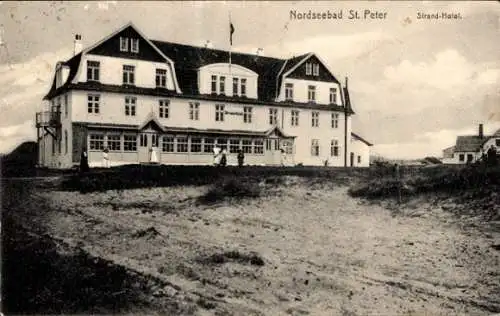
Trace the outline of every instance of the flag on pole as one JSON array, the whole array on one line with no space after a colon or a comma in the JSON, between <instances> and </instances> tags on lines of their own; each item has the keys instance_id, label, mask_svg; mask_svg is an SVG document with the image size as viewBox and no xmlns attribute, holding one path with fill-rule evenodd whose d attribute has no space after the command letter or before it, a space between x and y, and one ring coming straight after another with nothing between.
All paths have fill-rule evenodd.
<instances>
[{"instance_id":1,"label":"flag on pole","mask_svg":"<svg viewBox=\"0 0 500 316\"><path fill-rule=\"evenodd\" d=\"M232 37L235 30L233 25L230 20L230 44L232 47Z\"/></svg>"}]
</instances>

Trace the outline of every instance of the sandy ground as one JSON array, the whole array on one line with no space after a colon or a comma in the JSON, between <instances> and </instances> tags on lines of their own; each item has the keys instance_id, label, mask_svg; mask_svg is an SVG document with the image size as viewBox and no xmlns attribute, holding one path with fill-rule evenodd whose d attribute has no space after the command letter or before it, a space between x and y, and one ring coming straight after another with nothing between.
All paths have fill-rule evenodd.
<instances>
[{"instance_id":1,"label":"sandy ground","mask_svg":"<svg viewBox=\"0 0 500 316\"><path fill-rule=\"evenodd\" d=\"M500 312L500 252L491 246L500 243L500 231L491 222L487 225L472 218L460 218L424 201L393 210L348 197L346 187L305 185L301 179L290 177L278 188L263 187L266 196L240 201L233 200L213 205L197 205L196 198L206 191L208 187L179 187L143 189L84 194L76 192L38 192L37 196L48 201L49 207L39 212L47 212L46 227L52 237L83 249L92 255L110 260L131 270L156 277L164 283L154 286L154 298L160 307L163 301L178 302L178 314L215 315L486 315ZM235 251L242 257L220 256L218 261L209 256ZM252 254L263 259L263 265L244 259Z\"/></svg>"}]
</instances>

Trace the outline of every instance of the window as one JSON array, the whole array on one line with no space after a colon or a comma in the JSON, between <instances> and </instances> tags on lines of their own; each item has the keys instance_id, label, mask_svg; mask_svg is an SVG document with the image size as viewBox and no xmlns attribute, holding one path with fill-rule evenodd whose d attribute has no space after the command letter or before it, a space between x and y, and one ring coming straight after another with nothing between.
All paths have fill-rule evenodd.
<instances>
[{"instance_id":1,"label":"window","mask_svg":"<svg viewBox=\"0 0 500 316\"><path fill-rule=\"evenodd\" d=\"M312 114L312 127L319 127L319 112L317 112L313 111Z\"/></svg>"},{"instance_id":2,"label":"window","mask_svg":"<svg viewBox=\"0 0 500 316\"><path fill-rule=\"evenodd\" d=\"M298 126L299 124L299 111L297 110L292 110L291 113L291 126Z\"/></svg>"},{"instance_id":3,"label":"window","mask_svg":"<svg viewBox=\"0 0 500 316\"><path fill-rule=\"evenodd\" d=\"M269 109L269 124L272 125L276 125L278 120L277 119L278 114L278 110L274 108L270 108L272 109Z\"/></svg>"},{"instance_id":4,"label":"window","mask_svg":"<svg viewBox=\"0 0 500 316\"><path fill-rule=\"evenodd\" d=\"M220 89L219 93L225 95L225 78L224 76L220 76L219 81L219 91Z\"/></svg>"},{"instance_id":5,"label":"window","mask_svg":"<svg viewBox=\"0 0 500 316\"><path fill-rule=\"evenodd\" d=\"M335 139L331 141L331 156L336 157L340 156L339 155L339 149L338 140L335 140Z\"/></svg>"},{"instance_id":6,"label":"window","mask_svg":"<svg viewBox=\"0 0 500 316\"><path fill-rule=\"evenodd\" d=\"M148 145L148 135L146 134L141 134L139 135L140 145L142 147L147 147Z\"/></svg>"},{"instance_id":7,"label":"window","mask_svg":"<svg viewBox=\"0 0 500 316\"><path fill-rule=\"evenodd\" d=\"M206 153L212 153L214 146L214 142L216 141L212 138L205 138L204 141L204 145L203 152Z\"/></svg>"},{"instance_id":8,"label":"window","mask_svg":"<svg viewBox=\"0 0 500 316\"><path fill-rule=\"evenodd\" d=\"M500 138L497 138L495 141L496 146L499 147L500 145Z\"/></svg>"},{"instance_id":9,"label":"window","mask_svg":"<svg viewBox=\"0 0 500 316\"><path fill-rule=\"evenodd\" d=\"M65 116L67 119L68 115L68 96L66 93L64 96L64 106Z\"/></svg>"},{"instance_id":10,"label":"window","mask_svg":"<svg viewBox=\"0 0 500 316\"><path fill-rule=\"evenodd\" d=\"M252 140L250 139L243 139L242 142L242 149L244 153L252 153Z\"/></svg>"},{"instance_id":11,"label":"window","mask_svg":"<svg viewBox=\"0 0 500 316\"><path fill-rule=\"evenodd\" d=\"M200 137L193 137L192 139L191 137L190 152L194 153L198 153L202 151L202 138Z\"/></svg>"},{"instance_id":12,"label":"window","mask_svg":"<svg viewBox=\"0 0 500 316\"><path fill-rule=\"evenodd\" d=\"M90 134L89 137L89 149L92 150L103 150L104 148L104 135L96 134Z\"/></svg>"},{"instance_id":13,"label":"window","mask_svg":"<svg viewBox=\"0 0 500 316\"><path fill-rule=\"evenodd\" d=\"M293 101L293 84L291 83L286 83L285 86L285 100L289 101Z\"/></svg>"},{"instance_id":14,"label":"window","mask_svg":"<svg viewBox=\"0 0 500 316\"><path fill-rule=\"evenodd\" d=\"M98 114L100 110L99 106L100 100L100 95L96 95L90 94L88 96L88 113L91 113Z\"/></svg>"},{"instance_id":15,"label":"window","mask_svg":"<svg viewBox=\"0 0 500 316\"><path fill-rule=\"evenodd\" d=\"M156 69L156 78L155 76L156 87L166 88L167 84L167 70L165 69Z\"/></svg>"},{"instance_id":16,"label":"window","mask_svg":"<svg viewBox=\"0 0 500 316\"><path fill-rule=\"evenodd\" d=\"M254 140L254 153L257 154L263 154L264 152L264 144L263 140L259 139L255 139L257 140Z\"/></svg>"},{"instance_id":17,"label":"window","mask_svg":"<svg viewBox=\"0 0 500 316\"><path fill-rule=\"evenodd\" d=\"M65 154L68 154L68 133L66 129L64 132L64 138L65 150Z\"/></svg>"},{"instance_id":18,"label":"window","mask_svg":"<svg viewBox=\"0 0 500 316\"><path fill-rule=\"evenodd\" d=\"M137 151L137 135L124 135L124 151Z\"/></svg>"},{"instance_id":19,"label":"window","mask_svg":"<svg viewBox=\"0 0 500 316\"><path fill-rule=\"evenodd\" d=\"M159 100L159 117L162 118L168 118L169 116L169 100Z\"/></svg>"},{"instance_id":20,"label":"window","mask_svg":"<svg viewBox=\"0 0 500 316\"><path fill-rule=\"evenodd\" d=\"M134 74L135 70L135 66L127 65L123 65L123 84L128 84L133 85L135 81Z\"/></svg>"},{"instance_id":21,"label":"window","mask_svg":"<svg viewBox=\"0 0 500 316\"><path fill-rule=\"evenodd\" d=\"M319 64L313 64L313 75L315 76L319 76Z\"/></svg>"},{"instance_id":22,"label":"window","mask_svg":"<svg viewBox=\"0 0 500 316\"><path fill-rule=\"evenodd\" d=\"M120 51L125 52L129 51L128 50L128 38L124 37L120 37Z\"/></svg>"},{"instance_id":23,"label":"window","mask_svg":"<svg viewBox=\"0 0 500 316\"><path fill-rule=\"evenodd\" d=\"M310 63L306 63L306 75L311 75L312 73L312 64Z\"/></svg>"},{"instance_id":24,"label":"window","mask_svg":"<svg viewBox=\"0 0 500 316\"><path fill-rule=\"evenodd\" d=\"M238 95L238 91L239 79L237 78L233 78L233 96L234 96Z\"/></svg>"},{"instance_id":25,"label":"window","mask_svg":"<svg viewBox=\"0 0 500 316\"><path fill-rule=\"evenodd\" d=\"M217 138L216 143L219 148L223 148L222 149L227 147L227 139L225 138Z\"/></svg>"},{"instance_id":26,"label":"window","mask_svg":"<svg viewBox=\"0 0 500 316\"><path fill-rule=\"evenodd\" d=\"M131 48L131 52L136 53L140 52L139 51L139 39L130 39Z\"/></svg>"},{"instance_id":27,"label":"window","mask_svg":"<svg viewBox=\"0 0 500 316\"><path fill-rule=\"evenodd\" d=\"M136 98L134 97L125 97L125 115L128 116L135 116L136 114Z\"/></svg>"},{"instance_id":28,"label":"window","mask_svg":"<svg viewBox=\"0 0 500 316\"><path fill-rule=\"evenodd\" d=\"M107 146L110 151L120 151L121 149L121 139L120 135L108 135L107 138Z\"/></svg>"},{"instance_id":29,"label":"window","mask_svg":"<svg viewBox=\"0 0 500 316\"><path fill-rule=\"evenodd\" d=\"M330 104L337 104L337 89L335 88L330 88Z\"/></svg>"},{"instance_id":30,"label":"window","mask_svg":"<svg viewBox=\"0 0 500 316\"><path fill-rule=\"evenodd\" d=\"M331 116L331 127L334 128L338 128L338 124L339 114L337 113L332 113Z\"/></svg>"},{"instance_id":31,"label":"window","mask_svg":"<svg viewBox=\"0 0 500 316\"><path fill-rule=\"evenodd\" d=\"M197 102L190 102L190 107L189 114L190 120L199 120L199 103Z\"/></svg>"},{"instance_id":32,"label":"window","mask_svg":"<svg viewBox=\"0 0 500 316\"><path fill-rule=\"evenodd\" d=\"M459 161L464 161L465 159L465 155L463 154L459 154Z\"/></svg>"},{"instance_id":33,"label":"window","mask_svg":"<svg viewBox=\"0 0 500 316\"><path fill-rule=\"evenodd\" d=\"M62 152L62 134L60 131L56 134L58 134L57 141L58 139L58 154L61 154Z\"/></svg>"},{"instance_id":34,"label":"window","mask_svg":"<svg viewBox=\"0 0 500 316\"><path fill-rule=\"evenodd\" d=\"M188 152L188 138L186 137L178 137L177 140L177 152Z\"/></svg>"},{"instance_id":35,"label":"window","mask_svg":"<svg viewBox=\"0 0 500 316\"><path fill-rule=\"evenodd\" d=\"M467 162L472 162L473 160L473 155L471 154L467 154Z\"/></svg>"},{"instance_id":36,"label":"window","mask_svg":"<svg viewBox=\"0 0 500 316\"><path fill-rule=\"evenodd\" d=\"M313 139L311 143L311 155L314 156L319 156L320 149L319 146L319 140L315 139Z\"/></svg>"},{"instance_id":37,"label":"window","mask_svg":"<svg viewBox=\"0 0 500 316\"><path fill-rule=\"evenodd\" d=\"M246 87L247 79L243 78L241 80L241 87L240 92L241 96L246 96Z\"/></svg>"},{"instance_id":38,"label":"window","mask_svg":"<svg viewBox=\"0 0 500 316\"><path fill-rule=\"evenodd\" d=\"M162 142L162 151L165 152L174 152L174 137L170 136L164 136Z\"/></svg>"},{"instance_id":39,"label":"window","mask_svg":"<svg viewBox=\"0 0 500 316\"><path fill-rule=\"evenodd\" d=\"M217 92L217 76L213 75L211 77L211 92L212 94L216 94Z\"/></svg>"},{"instance_id":40,"label":"window","mask_svg":"<svg viewBox=\"0 0 500 316\"><path fill-rule=\"evenodd\" d=\"M223 105L216 105L216 111L215 120L220 122L224 121L224 110L225 106Z\"/></svg>"},{"instance_id":41,"label":"window","mask_svg":"<svg viewBox=\"0 0 500 316\"><path fill-rule=\"evenodd\" d=\"M87 61L87 81L99 81L100 73L100 62L96 61L89 61L91 60Z\"/></svg>"},{"instance_id":42,"label":"window","mask_svg":"<svg viewBox=\"0 0 500 316\"><path fill-rule=\"evenodd\" d=\"M359 154L357 157L357 163L360 164L361 162L361 157Z\"/></svg>"},{"instance_id":43,"label":"window","mask_svg":"<svg viewBox=\"0 0 500 316\"><path fill-rule=\"evenodd\" d=\"M309 85L308 88L308 101L311 102L315 102L316 98L316 87L311 85Z\"/></svg>"},{"instance_id":44,"label":"window","mask_svg":"<svg viewBox=\"0 0 500 316\"><path fill-rule=\"evenodd\" d=\"M240 140L238 139L230 139L230 143L229 150L230 153L238 153L238 152L240 148Z\"/></svg>"},{"instance_id":45,"label":"window","mask_svg":"<svg viewBox=\"0 0 500 316\"><path fill-rule=\"evenodd\" d=\"M243 110L243 117L244 123L252 123L252 107L244 107Z\"/></svg>"}]
</instances>

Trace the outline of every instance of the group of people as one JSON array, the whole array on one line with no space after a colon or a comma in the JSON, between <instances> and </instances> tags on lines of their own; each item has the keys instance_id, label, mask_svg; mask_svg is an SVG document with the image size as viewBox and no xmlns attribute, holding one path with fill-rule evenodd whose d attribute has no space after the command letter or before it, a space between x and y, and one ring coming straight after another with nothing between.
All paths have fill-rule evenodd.
<instances>
[{"instance_id":1,"label":"group of people","mask_svg":"<svg viewBox=\"0 0 500 316\"><path fill-rule=\"evenodd\" d=\"M481 161L486 164L492 166L497 165L499 160L497 150L494 145L491 145L491 146L487 151L482 153Z\"/></svg>"},{"instance_id":2,"label":"group of people","mask_svg":"<svg viewBox=\"0 0 500 316\"><path fill-rule=\"evenodd\" d=\"M216 166L226 166L227 164L227 152L226 148L220 148L216 146L215 146L213 150L214 152L214 159L213 164ZM243 166L244 162L244 154L241 148L238 152L237 156L238 166Z\"/></svg>"},{"instance_id":3,"label":"group of people","mask_svg":"<svg viewBox=\"0 0 500 316\"><path fill-rule=\"evenodd\" d=\"M82 150L80 157L80 172L84 173L89 171L90 169L88 159L88 153L86 148L85 146ZM105 147L102 152L103 161L102 166L105 168L110 168L109 149Z\"/></svg>"}]
</instances>

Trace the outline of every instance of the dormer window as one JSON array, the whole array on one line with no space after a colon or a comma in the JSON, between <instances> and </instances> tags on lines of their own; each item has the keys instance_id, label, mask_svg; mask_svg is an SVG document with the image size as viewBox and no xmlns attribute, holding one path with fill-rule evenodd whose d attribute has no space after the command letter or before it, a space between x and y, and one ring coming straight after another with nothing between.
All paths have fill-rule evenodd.
<instances>
[{"instance_id":1,"label":"dormer window","mask_svg":"<svg viewBox=\"0 0 500 316\"><path fill-rule=\"evenodd\" d=\"M128 52L129 48L128 50L128 38L124 37L120 37L120 51L123 52Z\"/></svg>"},{"instance_id":2,"label":"dormer window","mask_svg":"<svg viewBox=\"0 0 500 316\"><path fill-rule=\"evenodd\" d=\"M293 83L286 83L285 86L285 100L289 101L293 101Z\"/></svg>"},{"instance_id":3,"label":"dormer window","mask_svg":"<svg viewBox=\"0 0 500 316\"><path fill-rule=\"evenodd\" d=\"M337 104L337 89L335 88L330 88L330 104Z\"/></svg>"},{"instance_id":4,"label":"dormer window","mask_svg":"<svg viewBox=\"0 0 500 316\"><path fill-rule=\"evenodd\" d=\"M247 79L243 78L241 80L241 84L240 88L241 88L240 90L241 96L246 96L246 87Z\"/></svg>"},{"instance_id":5,"label":"dormer window","mask_svg":"<svg viewBox=\"0 0 500 316\"><path fill-rule=\"evenodd\" d=\"M89 61L91 60L87 61L87 81L99 81L100 69L100 62L96 61Z\"/></svg>"},{"instance_id":6,"label":"dormer window","mask_svg":"<svg viewBox=\"0 0 500 316\"><path fill-rule=\"evenodd\" d=\"M315 76L319 76L319 64L313 64L313 75Z\"/></svg>"},{"instance_id":7,"label":"dormer window","mask_svg":"<svg viewBox=\"0 0 500 316\"><path fill-rule=\"evenodd\" d=\"M306 63L306 75L312 75L312 64L310 63Z\"/></svg>"},{"instance_id":8,"label":"dormer window","mask_svg":"<svg viewBox=\"0 0 500 316\"><path fill-rule=\"evenodd\" d=\"M134 53L139 53L139 39L130 39L131 45L131 52Z\"/></svg>"},{"instance_id":9,"label":"dormer window","mask_svg":"<svg viewBox=\"0 0 500 316\"><path fill-rule=\"evenodd\" d=\"M226 77L222 76L218 79L220 80L219 83L220 94L226 95L225 94L225 78Z\"/></svg>"},{"instance_id":10,"label":"dormer window","mask_svg":"<svg viewBox=\"0 0 500 316\"><path fill-rule=\"evenodd\" d=\"M239 82L239 78L233 78L233 96L237 96L238 94L238 88Z\"/></svg>"},{"instance_id":11,"label":"dormer window","mask_svg":"<svg viewBox=\"0 0 500 316\"><path fill-rule=\"evenodd\" d=\"M161 88L166 88L167 84L167 70L165 69L156 69L156 80L155 78L156 83L156 87Z\"/></svg>"},{"instance_id":12,"label":"dormer window","mask_svg":"<svg viewBox=\"0 0 500 316\"><path fill-rule=\"evenodd\" d=\"M216 75L212 75L211 78L211 92L212 94L216 94L217 92L217 77Z\"/></svg>"}]
</instances>

